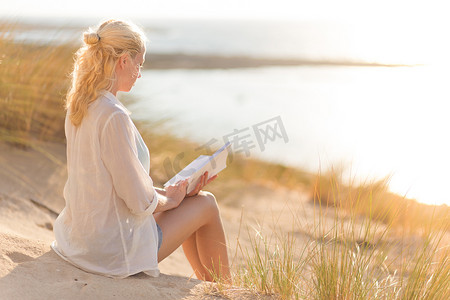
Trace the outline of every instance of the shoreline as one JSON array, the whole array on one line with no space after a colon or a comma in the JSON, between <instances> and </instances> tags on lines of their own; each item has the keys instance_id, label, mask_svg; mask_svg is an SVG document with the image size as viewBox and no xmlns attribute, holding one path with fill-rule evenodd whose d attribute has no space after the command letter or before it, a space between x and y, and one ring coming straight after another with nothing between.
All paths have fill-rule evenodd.
<instances>
[{"instance_id":1,"label":"shoreline","mask_svg":"<svg viewBox=\"0 0 450 300\"><path fill-rule=\"evenodd\" d=\"M152 53L151 51L145 55L147 63L143 65L145 69L163 70L168 69L224 69L247 68L254 68L272 66L337 66L360 67L413 67L419 65L393 64L388 64L372 62L336 60L314 60L294 58L274 58L254 57L242 55L224 56L226 55L204 54L172 53Z\"/></svg>"}]
</instances>

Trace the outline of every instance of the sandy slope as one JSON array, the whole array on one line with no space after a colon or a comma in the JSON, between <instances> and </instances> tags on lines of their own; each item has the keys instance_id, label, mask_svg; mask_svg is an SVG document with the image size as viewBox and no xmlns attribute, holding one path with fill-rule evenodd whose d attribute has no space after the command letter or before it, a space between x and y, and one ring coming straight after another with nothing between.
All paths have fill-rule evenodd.
<instances>
[{"instance_id":1,"label":"sandy slope","mask_svg":"<svg viewBox=\"0 0 450 300\"><path fill-rule=\"evenodd\" d=\"M0 299L184 299L204 299L207 288L201 281L193 278L193 272L180 248L160 264L162 275L158 278L153 278L140 274L121 280L90 274L76 268L59 258L49 247L54 238L52 228L54 220L64 205L62 192L66 177L65 162L65 145L47 143L41 144L40 148L24 150L16 148L4 143L0 143ZM234 257L237 238L243 247L248 246L247 227L251 234L266 223L282 225L291 222L287 217L281 217L279 212L294 203L298 203L299 195L290 191L275 190L258 186L248 186L231 194L225 199L220 199L223 220L230 246L230 258ZM235 298L247 298L242 293ZM242 211L245 219L242 223Z\"/></svg>"},{"instance_id":2,"label":"sandy slope","mask_svg":"<svg viewBox=\"0 0 450 300\"><path fill-rule=\"evenodd\" d=\"M141 274L122 280L112 279L87 273L72 266L61 259L50 249L49 245L53 239L52 225L56 215L63 207L62 190L65 179L64 146L56 144L43 144L46 155L36 149L22 150L0 143L0 299L145 299L179 299L187 297L196 297L202 293L200 280L188 278L192 271L180 250L161 265L162 275L158 278L152 278ZM48 158L48 154L53 155L52 160ZM55 158L62 161L57 164Z\"/></svg>"}]
</instances>

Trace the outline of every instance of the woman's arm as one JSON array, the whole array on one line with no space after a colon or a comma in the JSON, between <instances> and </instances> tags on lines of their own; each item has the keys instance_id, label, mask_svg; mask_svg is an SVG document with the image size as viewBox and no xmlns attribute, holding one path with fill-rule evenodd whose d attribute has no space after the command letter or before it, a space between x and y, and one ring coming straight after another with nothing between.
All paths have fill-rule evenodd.
<instances>
[{"instance_id":1,"label":"woman's arm","mask_svg":"<svg viewBox=\"0 0 450 300\"><path fill-rule=\"evenodd\" d=\"M141 164L138 157L132 123L128 115L122 112L114 112L106 122L100 134L101 158L112 179L114 189L118 196L122 199L133 214L140 215L151 215L156 207L158 200L157 194L153 187L153 182L148 174Z\"/></svg>"}]
</instances>

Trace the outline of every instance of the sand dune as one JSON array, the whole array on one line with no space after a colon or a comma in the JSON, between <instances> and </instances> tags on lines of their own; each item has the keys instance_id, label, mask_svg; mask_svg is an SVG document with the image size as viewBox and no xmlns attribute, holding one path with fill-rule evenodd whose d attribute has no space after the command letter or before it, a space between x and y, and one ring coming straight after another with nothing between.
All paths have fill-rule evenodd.
<instances>
[{"instance_id":1,"label":"sand dune","mask_svg":"<svg viewBox=\"0 0 450 300\"><path fill-rule=\"evenodd\" d=\"M54 219L48 212L23 198L14 198L1 194L0 199L0 263L0 299L145 299L181 299L189 296L196 297L196 293L201 293L201 281L184 276L170 275L163 274L158 278L151 278L143 274L139 274L122 280L109 278L85 272L74 267L61 259L48 247L53 238L53 234L51 224ZM184 269L179 265L180 259L175 255L165 263L170 266L175 264L174 269Z\"/></svg>"},{"instance_id":2,"label":"sand dune","mask_svg":"<svg viewBox=\"0 0 450 300\"><path fill-rule=\"evenodd\" d=\"M193 277L193 272L180 248L160 264L161 277L153 278L140 274L121 280L108 278L88 273L74 267L57 256L49 246L53 239L53 222L64 206L62 191L66 179L65 158L65 147L61 144L43 143L32 149L20 149L4 143L0 144L0 299L145 299L204 299L210 297L217 300L217 296L207 296L208 286ZM220 202L223 220L230 246L230 257L234 257L234 251L241 226L241 212L245 211L246 226L260 226L265 220L272 221L280 216L273 213L288 205L289 201L296 202L299 195L290 191L275 190L251 185L242 190L234 192ZM249 246L245 236L241 233L240 243L244 247ZM241 299L250 298L243 291L232 298ZM282 217L280 223L289 221ZM274 199L286 199L283 201L274 201Z\"/></svg>"},{"instance_id":3,"label":"sand dune","mask_svg":"<svg viewBox=\"0 0 450 300\"><path fill-rule=\"evenodd\" d=\"M161 265L162 275L158 278L150 278L142 273L122 280L114 279L88 273L78 269L59 258L49 247L54 238L52 224L64 204L62 197L62 189L65 181L64 146L56 144L43 144L41 151L34 149L23 150L0 143L0 289L0 299L167 299L180 299L188 297L196 297L202 293L201 286L202 282L189 276L192 271L180 250ZM48 154L53 155L50 160Z\"/></svg>"},{"instance_id":4,"label":"sand dune","mask_svg":"<svg viewBox=\"0 0 450 300\"><path fill-rule=\"evenodd\" d=\"M0 278L0 299L133 299L179 299L194 295L196 285L201 285L201 281L180 276L162 274L159 278L150 278L145 275L141 274L120 280L87 273L72 266L60 259L48 246L44 241L30 238L25 238L13 233L0 233L2 243L0 275L5 277Z\"/></svg>"}]
</instances>

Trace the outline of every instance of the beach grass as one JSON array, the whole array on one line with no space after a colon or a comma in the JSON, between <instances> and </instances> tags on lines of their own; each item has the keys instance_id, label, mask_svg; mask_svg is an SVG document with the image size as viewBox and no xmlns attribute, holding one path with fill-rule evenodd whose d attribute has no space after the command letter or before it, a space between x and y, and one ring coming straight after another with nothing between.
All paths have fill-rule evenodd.
<instances>
[{"instance_id":1,"label":"beach grass","mask_svg":"<svg viewBox=\"0 0 450 300\"><path fill-rule=\"evenodd\" d=\"M69 82L68 76L70 72L73 53L73 48L67 45L56 46L52 45L48 46L16 43L13 41L15 25L1 24L0 50L0 139L26 147L33 145L32 140L50 140L63 141L64 135L62 124L64 119L64 98Z\"/></svg>"},{"instance_id":2,"label":"beach grass","mask_svg":"<svg viewBox=\"0 0 450 300\"><path fill-rule=\"evenodd\" d=\"M252 246L244 248L238 242L236 247L241 261L233 269L234 284L259 297L268 296L279 299L448 299L450 295L450 235L449 231L450 220L448 216L444 219L434 219L412 233L408 225L391 223L365 216L362 219L360 208L350 207L344 210L336 206L326 206L320 201L314 205L314 222L308 226L295 210L286 212L292 216L292 230L256 227L246 229ZM219 292L228 297L233 294L233 288L227 289L222 288ZM333 199L323 199L323 202L334 201ZM365 203L371 210L372 203ZM336 184L334 188L341 189ZM355 201L359 199L348 199Z\"/></svg>"},{"instance_id":3,"label":"beach grass","mask_svg":"<svg viewBox=\"0 0 450 300\"><path fill-rule=\"evenodd\" d=\"M245 247L238 241L235 251L238 258L233 266L233 288L219 282L219 295L231 295L235 291L248 291L253 295L263 297L267 296L285 299L450 299L449 222L450 211L448 206L428 206L392 193L388 190L389 178L374 182L357 183L344 181L341 170L331 170L315 175L299 169L235 155L226 170L208 188L221 199L234 189L244 189L248 183L309 191L311 204L314 208L313 224L305 224L299 215L292 212L292 228L271 228L243 227L251 246ZM64 100L69 84L73 53L76 49L71 45L37 45L14 42L11 34L3 34L14 30L14 26L1 23L0 46L0 139L23 148L38 147L38 141L49 141L64 142ZM198 145L188 140L179 138L164 130L162 124L151 121L137 124L152 153L152 166L151 175L156 185L160 186L183 167L198 156Z\"/></svg>"},{"instance_id":4,"label":"beach grass","mask_svg":"<svg viewBox=\"0 0 450 300\"><path fill-rule=\"evenodd\" d=\"M310 187L311 201L326 206L331 206L346 210L351 210L358 214L366 216L373 220L380 221L393 227L398 228L413 233L423 229L428 226L436 226L442 222L446 221L450 215L450 208L446 205L436 206L423 204L416 201L394 193L389 191L389 176L382 179L356 183L355 179L346 181L343 177L343 168L331 168L331 169L317 175L314 183Z\"/></svg>"}]
</instances>

